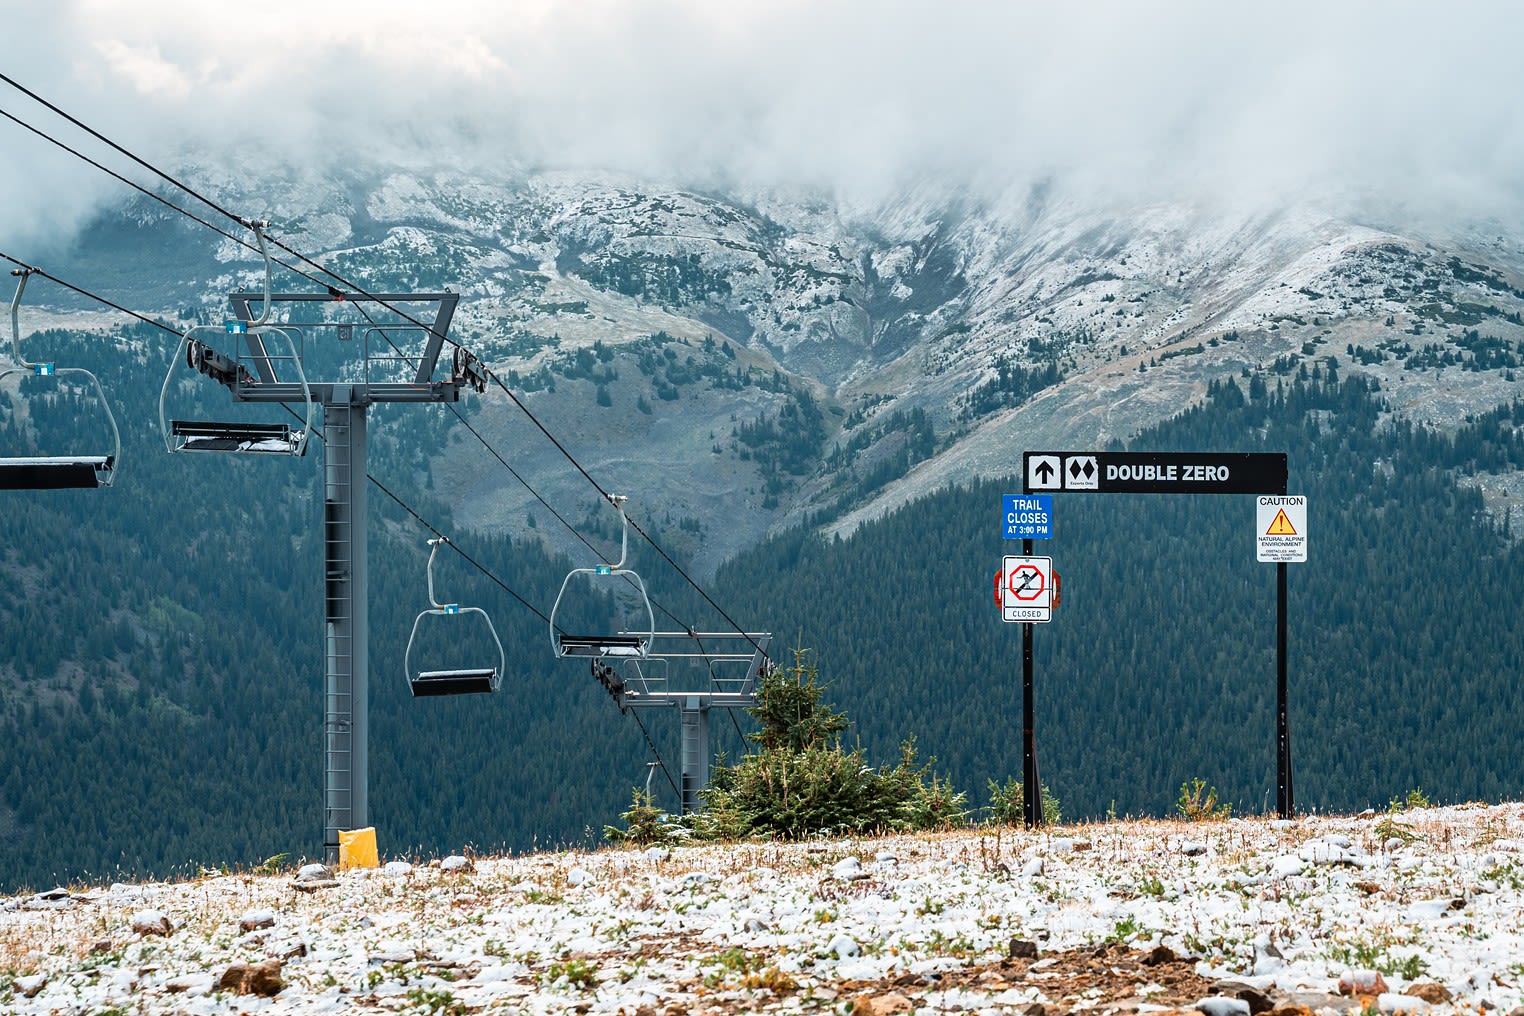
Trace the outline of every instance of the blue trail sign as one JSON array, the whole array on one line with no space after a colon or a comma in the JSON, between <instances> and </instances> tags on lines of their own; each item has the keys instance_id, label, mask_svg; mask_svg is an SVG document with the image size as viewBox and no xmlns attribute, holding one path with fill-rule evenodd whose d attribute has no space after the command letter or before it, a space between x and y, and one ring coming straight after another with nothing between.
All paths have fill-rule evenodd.
<instances>
[{"instance_id":1,"label":"blue trail sign","mask_svg":"<svg viewBox=\"0 0 1524 1016\"><path fill-rule=\"evenodd\" d=\"M1052 494L1005 494L1002 500L1002 539L1052 539L1053 498Z\"/></svg>"}]
</instances>

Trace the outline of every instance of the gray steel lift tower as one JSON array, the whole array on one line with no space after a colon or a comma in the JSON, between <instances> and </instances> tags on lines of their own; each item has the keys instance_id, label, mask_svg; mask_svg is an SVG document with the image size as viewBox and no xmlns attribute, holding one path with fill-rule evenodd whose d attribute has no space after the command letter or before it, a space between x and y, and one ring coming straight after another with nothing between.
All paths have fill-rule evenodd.
<instances>
[{"instance_id":1,"label":"gray steel lift tower","mask_svg":"<svg viewBox=\"0 0 1524 1016\"><path fill-rule=\"evenodd\" d=\"M188 363L227 386L236 402L304 407L321 406L324 442L325 683L324 850L328 864L338 861L340 831L368 826L367 409L375 403L457 403L464 385L483 391L486 376L473 356L457 347L446 379L434 375L459 296L451 293L326 294L230 293L235 319L226 328L226 341L239 343L236 356L225 356L187 335ZM172 421L164 425L171 451L208 450L299 454L307 436L282 425ZM311 381L307 373L312 359L335 364L346 380ZM355 349L348 357L314 356L317 341ZM337 309L355 305L360 320L338 320Z\"/></svg>"}]
</instances>

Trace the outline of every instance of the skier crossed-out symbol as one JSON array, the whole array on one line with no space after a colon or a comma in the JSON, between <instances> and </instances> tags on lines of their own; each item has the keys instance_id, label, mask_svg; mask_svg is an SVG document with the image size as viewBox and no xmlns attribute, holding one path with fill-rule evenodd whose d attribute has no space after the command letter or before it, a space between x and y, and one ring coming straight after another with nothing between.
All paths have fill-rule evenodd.
<instances>
[{"instance_id":1,"label":"skier crossed-out symbol","mask_svg":"<svg viewBox=\"0 0 1524 1016\"><path fill-rule=\"evenodd\" d=\"M1026 601L1038 600L1046 586L1042 571L1034 565L1026 564L1011 570L1008 579L1008 588L1017 600Z\"/></svg>"}]
</instances>

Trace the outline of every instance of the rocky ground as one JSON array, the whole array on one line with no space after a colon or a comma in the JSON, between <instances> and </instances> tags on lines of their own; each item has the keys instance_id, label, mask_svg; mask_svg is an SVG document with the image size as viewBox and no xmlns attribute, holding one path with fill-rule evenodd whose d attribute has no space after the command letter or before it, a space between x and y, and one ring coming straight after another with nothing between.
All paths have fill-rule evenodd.
<instances>
[{"instance_id":1,"label":"rocky ground","mask_svg":"<svg viewBox=\"0 0 1524 1016\"><path fill-rule=\"evenodd\" d=\"M1196 1008L1209 1014L1367 1010L1524 1012L1524 804L1410 809L1348 817L1119 822L1036 831L980 829L916 836L446 859L332 873L316 865L270 873L214 873L179 883L62 888L0 900L0 1012L35 1014L399 1012L403 1013L623 1013L627 1016L815 1011L855 1014L1143 1012Z\"/></svg>"}]
</instances>

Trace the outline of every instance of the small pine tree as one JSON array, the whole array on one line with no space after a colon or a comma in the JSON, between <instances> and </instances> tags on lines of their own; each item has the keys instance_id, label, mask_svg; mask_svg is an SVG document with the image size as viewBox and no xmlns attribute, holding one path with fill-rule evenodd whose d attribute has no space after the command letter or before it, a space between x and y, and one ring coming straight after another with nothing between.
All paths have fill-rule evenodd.
<instances>
[{"instance_id":1,"label":"small pine tree","mask_svg":"<svg viewBox=\"0 0 1524 1016\"><path fill-rule=\"evenodd\" d=\"M849 724L845 714L831 709L820 700L824 688L818 683L818 671L814 662L808 659L809 649L794 648L794 666L786 669L773 667L764 673L758 687L757 705L747 711L761 724L761 730L749 736L765 751L786 750L797 752L835 745Z\"/></svg>"},{"instance_id":2,"label":"small pine tree","mask_svg":"<svg viewBox=\"0 0 1524 1016\"><path fill-rule=\"evenodd\" d=\"M919 762L913 736L901 745L900 761L894 767L878 768L868 765L861 750L846 751L840 744L840 735L848 726L847 717L821 702L822 687L808 649L794 649L794 666L765 673L759 685L757 705L749 710L762 728L751 736L761 749L733 766L715 765L703 810L693 823L695 836L730 840L757 834L795 838L826 832L842 834L911 829L937 829L961 823L966 816L966 798L948 782L928 773L932 761Z\"/></svg>"},{"instance_id":3,"label":"small pine tree","mask_svg":"<svg viewBox=\"0 0 1524 1016\"><path fill-rule=\"evenodd\" d=\"M611 842L642 846L666 843L678 838L678 827L673 824L668 813L654 804L652 796L640 788L632 788L632 803L630 808L621 814L626 827L604 826L604 837Z\"/></svg>"}]
</instances>

